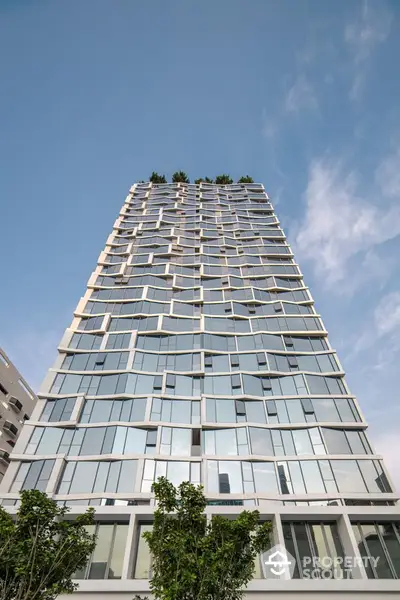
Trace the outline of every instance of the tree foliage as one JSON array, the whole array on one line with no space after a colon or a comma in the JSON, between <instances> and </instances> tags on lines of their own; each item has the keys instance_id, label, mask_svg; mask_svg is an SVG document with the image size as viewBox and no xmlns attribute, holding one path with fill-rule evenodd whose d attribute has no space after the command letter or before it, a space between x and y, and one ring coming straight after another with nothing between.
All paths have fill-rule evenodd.
<instances>
[{"instance_id":1,"label":"tree foliage","mask_svg":"<svg viewBox=\"0 0 400 600\"><path fill-rule=\"evenodd\" d=\"M233 182L232 178L229 175L225 174L221 174L223 175L218 175L215 179L215 183L221 185L225 185L232 184Z\"/></svg>"},{"instance_id":2,"label":"tree foliage","mask_svg":"<svg viewBox=\"0 0 400 600\"><path fill-rule=\"evenodd\" d=\"M242 176L238 181L238 183L254 183L254 181L250 176L246 175L247 176Z\"/></svg>"},{"instance_id":3,"label":"tree foliage","mask_svg":"<svg viewBox=\"0 0 400 600\"><path fill-rule=\"evenodd\" d=\"M206 183L213 183L215 182L211 179L207 177L203 178L205 179L201 178L195 180L195 184L199 184L203 182Z\"/></svg>"},{"instance_id":4,"label":"tree foliage","mask_svg":"<svg viewBox=\"0 0 400 600\"><path fill-rule=\"evenodd\" d=\"M172 182L176 183L180 182L185 183L190 183L190 181L186 173L182 171L178 171L174 173L172 177Z\"/></svg>"},{"instance_id":5,"label":"tree foliage","mask_svg":"<svg viewBox=\"0 0 400 600\"><path fill-rule=\"evenodd\" d=\"M150 182L159 184L166 183L167 183L167 181L164 175L160 175L156 172L153 171L149 179Z\"/></svg>"},{"instance_id":6,"label":"tree foliage","mask_svg":"<svg viewBox=\"0 0 400 600\"><path fill-rule=\"evenodd\" d=\"M153 529L143 534L149 546L153 561L152 566L153 574L150 584L151 589L157 600L239 600L243 597L244 587L253 577L255 560L258 554L269 547L271 528L271 523L259 524L259 511L243 511L235 520L215 514L209 522L205 514L206 500L201 486L197 487L188 482L182 483L177 489L166 479L162 477L152 486L158 504L155 511Z\"/></svg>"},{"instance_id":7,"label":"tree foliage","mask_svg":"<svg viewBox=\"0 0 400 600\"><path fill-rule=\"evenodd\" d=\"M88 533L86 526L93 524L94 509L90 509L73 520L65 520L65 515L69 509L58 505L44 493L37 490L26 490L21 493L21 503L15 519L0 506L0 600L53 600L60 594L72 593L77 587L71 580L73 573L85 566L95 546L95 536Z\"/></svg>"},{"instance_id":8,"label":"tree foliage","mask_svg":"<svg viewBox=\"0 0 400 600\"><path fill-rule=\"evenodd\" d=\"M172 176L172 182L175 183L190 183L189 177L187 175L184 171L175 171L175 172Z\"/></svg>"}]
</instances>

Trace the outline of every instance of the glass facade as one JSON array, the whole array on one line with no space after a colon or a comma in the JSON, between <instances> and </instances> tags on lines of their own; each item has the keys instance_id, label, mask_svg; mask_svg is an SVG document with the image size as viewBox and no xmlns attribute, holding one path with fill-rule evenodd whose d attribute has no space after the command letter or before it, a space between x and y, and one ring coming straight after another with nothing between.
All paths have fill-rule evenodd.
<instances>
[{"instance_id":1,"label":"glass facade","mask_svg":"<svg viewBox=\"0 0 400 600\"><path fill-rule=\"evenodd\" d=\"M375 522L353 523L353 529L361 556L365 559L365 562L368 578L377 579L400 579L400 522L382 521L384 522Z\"/></svg>"},{"instance_id":2,"label":"glass facade","mask_svg":"<svg viewBox=\"0 0 400 600\"><path fill-rule=\"evenodd\" d=\"M113 505L136 506L152 504L151 485L162 474L177 484L185 480L203 484L210 505L261 506L329 505L336 506L391 504L395 500L380 457L375 454L365 434L366 425L357 403L347 386L340 361L329 343L326 329L262 184L215 185L211 184L143 184L133 186L58 351L60 356L45 382L47 387L41 394L35 418L25 425L26 433L12 480L8 482L4 504L14 504L18 490L34 487L45 490L61 503L72 505ZM101 542L81 578L120 578L128 525L118 522L96 525ZM304 544L314 556L324 550L331 556L342 553L335 525L326 521L315 524L285 521L283 531L289 550L299 553ZM361 555L392 554L397 557L398 526L382 530L383 525L354 524ZM146 549L140 541L135 566L131 567L138 578L147 578L150 566ZM397 577L398 567L387 558L384 577ZM383 576L370 568L368 577Z\"/></svg>"},{"instance_id":3,"label":"glass facade","mask_svg":"<svg viewBox=\"0 0 400 600\"><path fill-rule=\"evenodd\" d=\"M128 523L98 523L92 526L87 526L87 530L91 534L95 533L97 537L97 542L96 547L85 568L75 573L74 579L121 579L122 570L125 548L127 540Z\"/></svg>"},{"instance_id":4,"label":"glass facade","mask_svg":"<svg viewBox=\"0 0 400 600\"><path fill-rule=\"evenodd\" d=\"M343 566L344 553L339 536L336 523L323 522L283 521L282 523L285 545L292 556L296 559L293 577L294 579L309 577L311 571L314 578L334 579L341 579L344 577Z\"/></svg>"}]
</instances>

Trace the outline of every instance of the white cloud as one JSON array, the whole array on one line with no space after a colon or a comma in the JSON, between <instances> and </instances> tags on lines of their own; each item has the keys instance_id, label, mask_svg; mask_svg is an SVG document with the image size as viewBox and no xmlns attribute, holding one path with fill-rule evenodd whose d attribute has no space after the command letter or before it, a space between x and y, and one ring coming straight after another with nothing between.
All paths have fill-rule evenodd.
<instances>
[{"instance_id":1,"label":"white cloud","mask_svg":"<svg viewBox=\"0 0 400 600\"><path fill-rule=\"evenodd\" d=\"M346 173L341 164L322 160L315 160L310 167L308 185L305 193L306 205L305 218L298 228L296 243L299 256L314 263L316 274L327 287L333 287L340 292L340 284L347 282L347 286L365 280L364 274L371 273L377 275L380 269L379 258L374 250L381 244L400 234L400 204L382 201L379 207L372 202L376 195L387 195L387 190L395 189L397 173L393 170L392 178L386 176L384 188L380 180L382 165L391 164L392 156L384 161L377 171L377 184L382 187L369 191L369 198L361 191L356 173L351 171ZM364 273L353 278L347 277L349 261L359 253L365 268Z\"/></svg>"},{"instance_id":2,"label":"white cloud","mask_svg":"<svg viewBox=\"0 0 400 600\"><path fill-rule=\"evenodd\" d=\"M356 101L360 100L364 90L366 83L366 76L365 72L360 70L359 72L356 72L350 89L349 96L352 101Z\"/></svg>"},{"instance_id":3,"label":"white cloud","mask_svg":"<svg viewBox=\"0 0 400 600\"><path fill-rule=\"evenodd\" d=\"M349 94L349 98L353 101L360 101L366 84L367 67L366 66L367 60L378 45L384 43L389 36L392 22L393 16L382 3L373 3L367 0L364 0L360 17L357 21L346 24L344 32L344 38L351 52L353 65L352 70L352 82Z\"/></svg>"},{"instance_id":4,"label":"white cloud","mask_svg":"<svg viewBox=\"0 0 400 600\"><path fill-rule=\"evenodd\" d=\"M400 292L396 291L388 294L382 297L374 312L375 324L377 332L379 336L395 334L400 328Z\"/></svg>"},{"instance_id":5,"label":"white cloud","mask_svg":"<svg viewBox=\"0 0 400 600\"><path fill-rule=\"evenodd\" d=\"M365 318L365 323L362 329L353 336L347 338L347 346L350 350L346 357L346 363L352 361L361 353L368 351L375 346L370 362L364 364L363 368L368 372L372 370L377 371L386 371L395 364L397 369L398 353L400 349L400 291L383 295L370 316ZM384 343L381 338L385 338Z\"/></svg>"},{"instance_id":6,"label":"white cloud","mask_svg":"<svg viewBox=\"0 0 400 600\"><path fill-rule=\"evenodd\" d=\"M304 75L299 75L296 81L286 94L285 103L286 110L289 112L298 112L301 110L318 110L318 100L314 88Z\"/></svg>"},{"instance_id":7,"label":"white cloud","mask_svg":"<svg viewBox=\"0 0 400 600\"><path fill-rule=\"evenodd\" d=\"M276 137L278 130L278 118L270 116L265 108L264 108L262 112L262 133L265 138L272 140Z\"/></svg>"},{"instance_id":8,"label":"white cloud","mask_svg":"<svg viewBox=\"0 0 400 600\"><path fill-rule=\"evenodd\" d=\"M353 269L351 265L347 267L346 272L352 275L346 279L346 290L348 294L351 294L364 285L372 281L376 290L381 290L389 280L393 269L397 267L397 262L394 257L388 256L386 252L380 250L380 246L378 244L377 247L373 247L365 251L364 256L357 261L357 268ZM350 263L354 260L351 258Z\"/></svg>"},{"instance_id":9,"label":"white cloud","mask_svg":"<svg viewBox=\"0 0 400 600\"><path fill-rule=\"evenodd\" d=\"M395 152L386 158L385 158L379 166L376 172L376 180L385 195L389 197L400 197L400 148Z\"/></svg>"},{"instance_id":10,"label":"white cloud","mask_svg":"<svg viewBox=\"0 0 400 600\"><path fill-rule=\"evenodd\" d=\"M379 44L384 42L389 36L393 16L381 3L377 4L364 0L360 18L355 22L347 24L345 28L345 40L353 50L355 63L359 63L367 59L375 47Z\"/></svg>"}]
</instances>

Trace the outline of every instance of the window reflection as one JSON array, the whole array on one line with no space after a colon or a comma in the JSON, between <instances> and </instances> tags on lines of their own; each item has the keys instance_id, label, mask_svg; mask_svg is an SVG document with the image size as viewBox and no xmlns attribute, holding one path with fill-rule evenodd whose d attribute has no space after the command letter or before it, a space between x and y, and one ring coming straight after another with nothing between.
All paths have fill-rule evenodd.
<instances>
[{"instance_id":1,"label":"window reflection","mask_svg":"<svg viewBox=\"0 0 400 600\"><path fill-rule=\"evenodd\" d=\"M148 545L143 537L143 533L152 530L153 526L151 523L142 523L138 525L137 541L137 545L136 560L135 564L133 577L137 579L150 579L151 575L151 557Z\"/></svg>"},{"instance_id":2,"label":"window reflection","mask_svg":"<svg viewBox=\"0 0 400 600\"><path fill-rule=\"evenodd\" d=\"M399 523L387 521L387 522L353 523L353 529L361 556L367 561L366 571L369 578L386 579L400 578L400 538Z\"/></svg>"},{"instance_id":3,"label":"window reflection","mask_svg":"<svg viewBox=\"0 0 400 600\"><path fill-rule=\"evenodd\" d=\"M88 533L96 533L97 537L96 547L85 568L75 573L73 579L121 579L122 573L122 569L126 545L128 528L128 523L99 523L92 526L87 526Z\"/></svg>"},{"instance_id":4,"label":"window reflection","mask_svg":"<svg viewBox=\"0 0 400 600\"><path fill-rule=\"evenodd\" d=\"M71 461L67 463L58 486L57 494L77 494L97 492L101 491L131 493L134 491L137 464L137 460L125 460L112 462L106 461L102 462L92 461Z\"/></svg>"},{"instance_id":5,"label":"window reflection","mask_svg":"<svg viewBox=\"0 0 400 600\"><path fill-rule=\"evenodd\" d=\"M141 489L142 492L150 492L153 481L156 481L159 477L164 476L176 486L180 485L184 481L190 481L194 484L200 484L200 463L183 461L169 461L146 459L144 462L144 468Z\"/></svg>"},{"instance_id":6,"label":"window reflection","mask_svg":"<svg viewBox=\"0 0 400 600\"><path fill-rule=\"evenodd\" d=\"M322 570L331 570L331 578L340 579L344 577L344 573L340 567L326 567L323 562L327 557L336 565L339 558L343 559L344 555L336 523L323 522L283 521L282 523L285 545L288 551L296 559L296 563L293 575L294 579L310 577L304 569L310 567L310 564L303 561L306 557L314 560L313 574L314 578L322 577ZM324 563L329 565L329 560ZM322 567L317 565L322 562ZM323 576L327 577L326 572Z\"/></svg>"}]
</instances>

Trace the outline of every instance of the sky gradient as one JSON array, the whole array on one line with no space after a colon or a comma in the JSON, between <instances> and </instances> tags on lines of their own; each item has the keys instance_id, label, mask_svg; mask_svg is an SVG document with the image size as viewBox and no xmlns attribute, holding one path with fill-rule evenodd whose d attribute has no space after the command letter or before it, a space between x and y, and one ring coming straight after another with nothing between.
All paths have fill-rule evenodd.
<instances>
[{"instance_id":1,"label":"sky gradient","mask_svg":"<svg viewBox=\"0 0 400 600\"><path fill-rule=\"evenodd\" d=\"M400 52L400 4L391 1L265 0L150 0L141 3L131 0L0 0L0 165L0 214L1 222L0 251L3 258L0 305L0 344L35 390L56 358L56 348L77 304L131 184L157 170L169 178L175 170L185 170L192 179L227 172L235 179L247 173L265 186L278 213L344 369L352 392L356 394L370 426L370 436L377 450L382 452L396 484L400 487L399 419L400 291L400 80L394 68Z\"/></svg>"}]
</instances>

